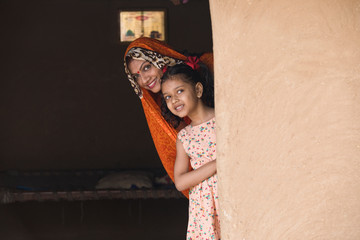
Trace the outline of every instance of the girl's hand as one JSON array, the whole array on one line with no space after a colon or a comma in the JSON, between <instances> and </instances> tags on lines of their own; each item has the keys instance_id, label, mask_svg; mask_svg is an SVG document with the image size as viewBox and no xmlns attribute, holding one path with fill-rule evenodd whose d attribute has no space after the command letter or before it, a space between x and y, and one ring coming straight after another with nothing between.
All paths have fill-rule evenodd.
<instances>
[{"instance_id":1,"label":"girl's hand","mask_svg":"<svg viewBox=\"0 0 360 240\"><path fill-rule=\"evenodd\" d=\"M199 169L209 164L210 171L214 171L214 175L217 171L216 159L214 160L213 160L205 164L199 168Z\"/></svg>"},{"instance_id":2,"label":"girl's hand","mask_svg":"<svg viewBox=\"0 0 360 240\"><path fill-rule=\"evenodd\" d=\"M194 186L200 183L204 180L210 177L216 173L216 160L214 160L205 164L199 168L193 171L189 171L189 163L190 159L186 153L180 140L178 138L177 143L177 154L174 169L174 175L175 185L178 191L182 191Z\"/></svg>"}]
</instances>

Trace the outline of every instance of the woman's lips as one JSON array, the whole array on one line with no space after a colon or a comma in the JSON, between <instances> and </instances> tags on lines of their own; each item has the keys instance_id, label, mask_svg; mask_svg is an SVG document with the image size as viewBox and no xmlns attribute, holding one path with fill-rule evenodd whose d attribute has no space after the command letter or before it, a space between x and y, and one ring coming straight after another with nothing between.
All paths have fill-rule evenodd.
<instances>
[{"instance_id":1,"label":"woman's lips","mask_svg":"<svg viewBox=\"0 0 360 240\"><path fill-rule=\"evenodd\" d=\"M147 85L150 89L154 88L157 82L156 78L155 80L151 82L151 83Z\"/></svg>"}]
</instances>

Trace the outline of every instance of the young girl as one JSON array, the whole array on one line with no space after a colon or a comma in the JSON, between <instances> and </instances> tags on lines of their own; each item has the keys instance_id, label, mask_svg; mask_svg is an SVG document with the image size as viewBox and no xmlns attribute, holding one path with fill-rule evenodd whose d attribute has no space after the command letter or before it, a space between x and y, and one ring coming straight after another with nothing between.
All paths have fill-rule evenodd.
<instances>
[{"instance_id":1,"label":"young girl","mask_svg":"<svg viewBox=\"0 0 360 240\"><path fill-rule=\"evenodd\" d=\"M218 212L219 209L217 187L216 162L216 152L215 115L213 105L213 92L211 87L207 87L207 83L212 74L208 74L204 78L205 67L196 61L192 61L185 64L180 64L167 68L162 79L161 88L164 102L163 113L164 117L173 125L177 125L182 118L188 117L192 122L178 133L176 147L177 151L174 169L174 177L176 188L180 191L190 188L189 195L189 216L187 234L187 239L213 239L217 240L220 239L220 228ZM193 170L189 172L189 162Z\"/></svg>"}]
</instances>

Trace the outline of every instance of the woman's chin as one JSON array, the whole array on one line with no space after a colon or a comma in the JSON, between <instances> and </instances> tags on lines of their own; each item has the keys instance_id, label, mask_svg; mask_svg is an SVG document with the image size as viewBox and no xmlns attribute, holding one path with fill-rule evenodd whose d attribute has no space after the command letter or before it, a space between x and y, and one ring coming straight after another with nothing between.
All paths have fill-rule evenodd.
<instances>
[{"instance_id":1,"label":"woman's chin","mask_svg":"<svg viewBox=\"0 0 360 240\"><path fill-rule=\"evenodd\" d=\"M161 85L160 84L156 84L153 88L148 88L146 89L154 93L159 93L161 89Z\"/></svg>"}]
</instances>

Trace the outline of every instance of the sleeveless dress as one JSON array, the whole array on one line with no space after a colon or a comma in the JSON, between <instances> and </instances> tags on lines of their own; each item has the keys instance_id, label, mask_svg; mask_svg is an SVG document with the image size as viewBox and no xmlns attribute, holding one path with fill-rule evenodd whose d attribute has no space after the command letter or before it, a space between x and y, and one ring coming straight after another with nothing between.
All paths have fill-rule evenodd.
<instances>
[{"instance_id":1,"label":"sleeveless dress","mask_svg":"<svg viewBox=\"0 0 360 240\"><path fill-rule=\"evenodd\" d=\"M189 190L189 216L187 234L187 240L216 240L220 239L220 223L218 213L219 207L217 185L217 174L216 174L196 185ZM215 118L212 119L197 126L188 125L178 133L178 138L182 143L186 153L190 158L191 168L196 169L209 162L216 159L216 149Z\"/></svg>"}]
</instances>

